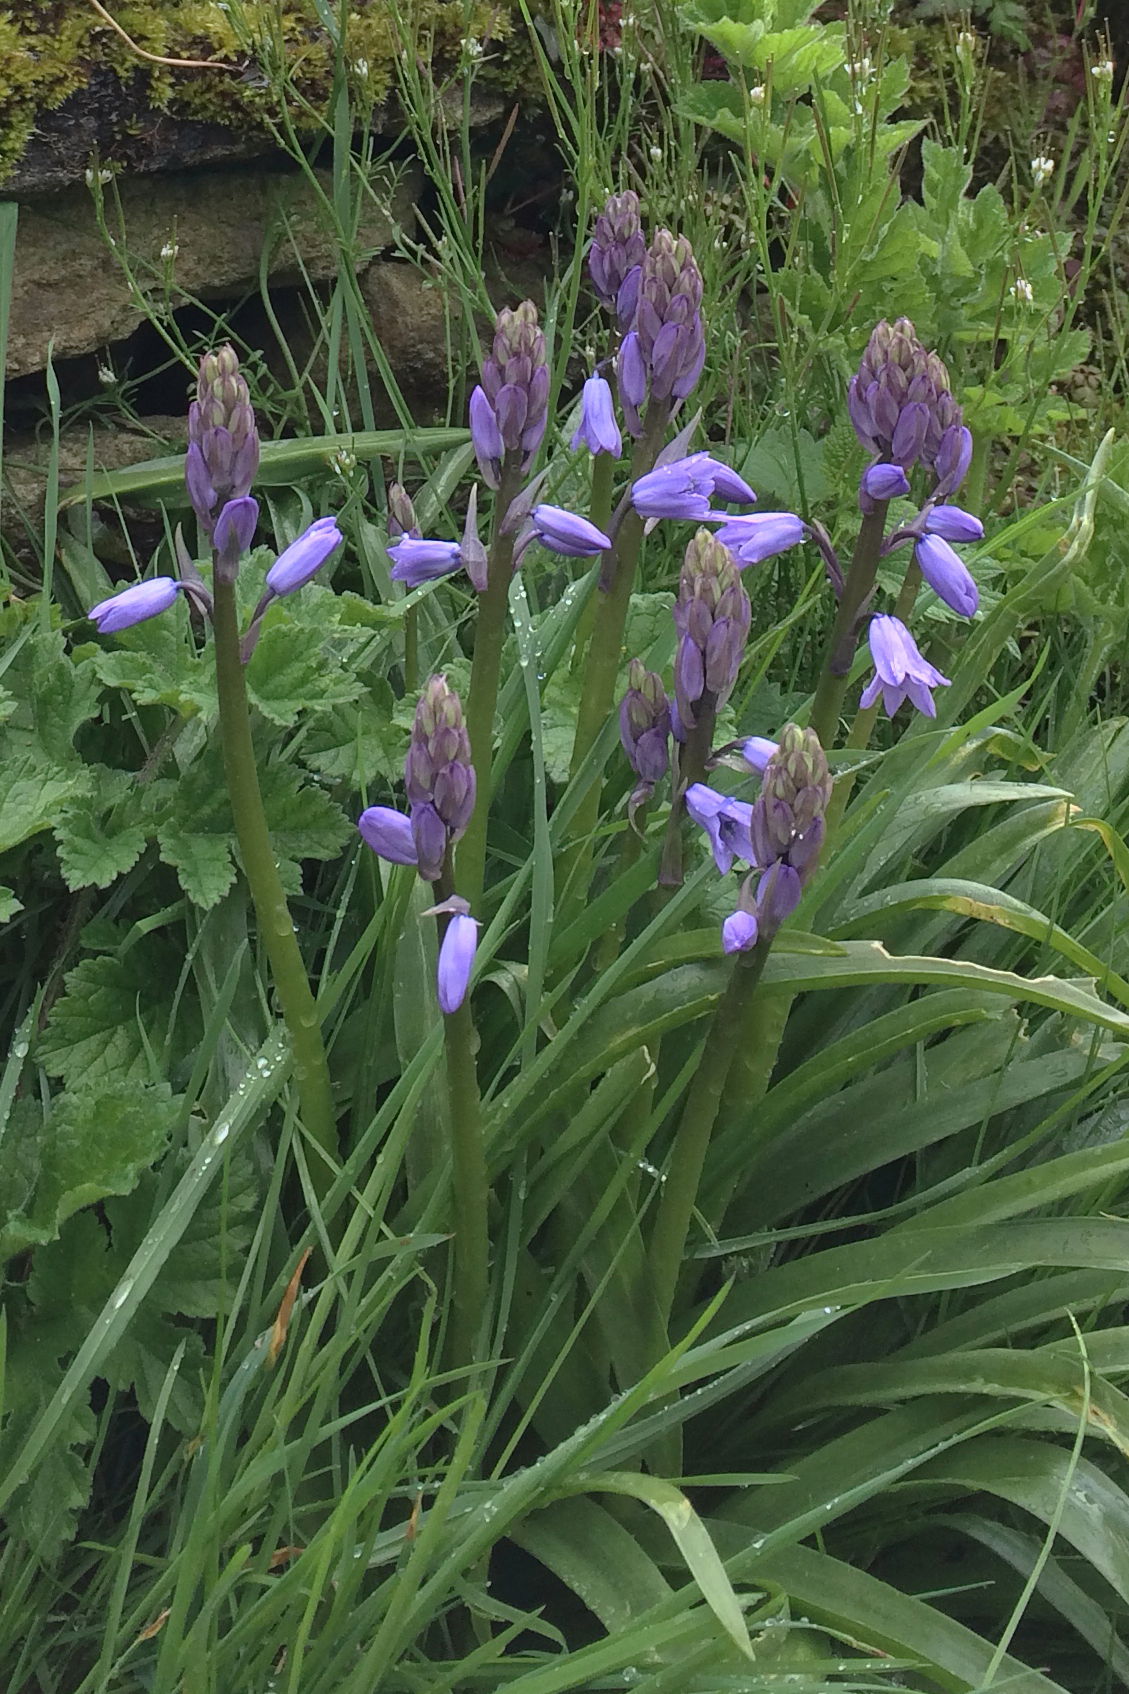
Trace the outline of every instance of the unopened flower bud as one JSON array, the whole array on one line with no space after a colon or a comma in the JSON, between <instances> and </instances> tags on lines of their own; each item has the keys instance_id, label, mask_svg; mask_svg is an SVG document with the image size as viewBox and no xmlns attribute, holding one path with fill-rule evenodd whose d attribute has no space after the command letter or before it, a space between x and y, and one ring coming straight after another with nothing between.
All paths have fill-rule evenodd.
<instances>
[{"instance_id":1,"label":"unopened flower bud","mask_svg":"<svg viewBox=\"0 0 1129 1694\"><path fill-rule=\"evenodd\" d=\"M429 882L439 879L449 846L463 834L473 813L476 790L475 773L460 699L441 676L432 676L417 706L405 767L405 781L420 875Z\"/></svg>"},{"instance_id":2,"label":"unopened flower bud","mask_svg":"<svg viewBox=\"0 0 1129 1694\"><path fill-rule=\"evenodd\" d=\"M700 529L687 548L673 614L679 637L675 661L675 696L680 722L687 730L696 727L698 707L714 712L724 704L736 681L751 622L751 607L730 552L707 531Z\"/></svg>"},{"instance_id":3,"label":"unopened flower bud","mask_svg":"<svg viewBox=\"0 0 1129 1694\"><path fill-rule=\"evenodd\" d=\"M610 196L597 220L588 254L589 275L598 298L605 309L616 312L621 328L629 327L636 308L641 265L646 253L646 242L641 229L638 196L629 190L622 194Z\"/></svg>"},{"instance_id":4,"label":"unopened flower bud","mask_svg":"<svg viewBox=\"0 0 1129 1694\"><path fill-rule=\"evenodd\" d=\"M545 434L550 377L544 336L539 326L537 308L528 299L513 309L505 308L497 316L491 351L483 364L482 381L470 398L470 423L472 438L482 475L490 487L497 487L505 454L519 455L522 472L528 468Z\"/></svg>"},{"instance_id":5,"label":"unopened flower bud","mask_svg":"<svg viewBox=\"0 0 1129 1694\"><path fill-rule=\"evenodd\" d=\"M195 398L189 407L186 482L191 502L203 527L210 536L222 506L249 493L259 465L260 444L246 380L240 373L237 355L229 344L201 358Z\"/></svg>"}]
</instances>

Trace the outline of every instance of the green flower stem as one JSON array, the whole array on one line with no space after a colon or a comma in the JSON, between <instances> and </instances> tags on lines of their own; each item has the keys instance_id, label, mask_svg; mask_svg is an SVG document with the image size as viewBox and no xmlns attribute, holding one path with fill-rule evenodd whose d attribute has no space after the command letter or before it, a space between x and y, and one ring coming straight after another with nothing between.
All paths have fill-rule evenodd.
<instances>
[{"instance_id":1,"label":"green flower stem","mask_svg":"<svg viewBox=\"0 0 1129 1694\"><path fill-rule=\"evenodd\" d=\"M668 817L658 878L660 890L681 886L683 880L682 848L686 790L692 785L705 780L715 732L716 702L713 694L707 694L695 707L695 727L688 731L686 740L678 749L678 781Z\"/></svg>"},{"instance_id":2,"label":"green flower stem","mask_svg":"<svg viewBox=\"0 0 1129 1694\"><path fill-rule=\"evenodd\" d=\"M817 688L809 721L824 748L830 748L836 742L840 715L856 647L859 622L874 587L889 501L878 501L874 511L863 517L851 563L847 573L824 665Z\"/></svg>"},{"instance_id":3,"label":"green flower stem","mask_svg":"<svg viewBox=\"0 0 1129 1694\"><path fill-rule=\"evenodd\" d=\"M495 717L508 610L508 598L513 569L514 535L502 532L505 517L521 486L520 456L509 452L504 463L495 505L492 539L487 564L487 585L479 595L470 684L465 717L476 778L476 805L458 851L458 889L476 914L480 908L484 881Z\"/></svg>"},{"instance_id":4,"label":"green flower stem","mask_svg":"<svg viewBox=\"0 0 1129 1694\"><path fill-rule=\"evenodd\" d=\"M708 1149L735 1054L746 1040L758 984L771 948L771 941L761 941L748 953L738 955L726 989L714 1015L700 1060L684 1105L664 1182L649 1253L653 1285L663 1319L669 1321L678 1286L688 1232L698 1196Z\"/></svg>"},{"instance_id":5,"label":"green flower stem","mask_svg":"<svg viewBox=\"0 0 1129 1694\"><path fill-rule=\"evenodd\" d=\"M613 488L616 463L611 454L602 452L595 455L592 466L589 512L589 519L597 528L606 533L613 509ZM579 619L574 641L570 670L576 672L583 663L603 598L598 592L590 594Z\"/></svg>"},{"instance_id":6,"label":"green flower stem","mask_svg":"<svg viewBox=\"0 0 1129 1694\"><path fill-rule=\"evenodd\" d=\"M404 686L406 695L410 698L418 692L420 684L419 674L418 607L412 606L404 613Z\"/></svg>"},{"instance_id":7,"label":"green flower stem","mask_svg":"<svg viewBox=\"0 0 1129 1694\"><path fill-rule=\"evenodd\" d=\"M214 585L214 629L219 718L226 777L241 857L282 1013L289 1034L302 1119L307 1132L326 1158L311 1169L317 1191L328 1191L338 1156L337 1128L327 1059L319 1017L272 847L260 789L251 732L234 585L217 580Z\"/></svg>"},{"instance_id":8,"label":"green flower stem","mask_svg":"<svg viewBox=\"0 0 1129 1694\"><path fill-rule=\"evenodd\" d=\"M571 776L575 778L612 711L625 631L645 523L628 503L614 538L613 550L603 556L601 581L594 594L594 625L588 649L571 763ZM573 818L574 849L567 857L560 885L568 898L586 898L585 869L590 860L592 839L598 822L603 777L595 777L579 804ZM650 404L643 433L635 447L629 478L633 482L652 468L661 446L669 416L669 405Z\"/></svg>"},{"instance_id":9,"label":"green flower stem","mask_svg":"<svg viewBox=\"0 0 1129 1694\"><path fill-rule=\"evenodd\" d=\"M452 1160L454 1245L453 1268L453 1309L450 1355L453 1365L473 1364L477 1356L488 1292L489 1241L488 1222L489 1193L475 1057L476 1035L468 997L455 1013L443 1015ZM455 888L449 853L447 863L436 887L439 901L449 898ZM447 913L438 914L440 945L451 918Z\"/></svg>"}]
</instances>

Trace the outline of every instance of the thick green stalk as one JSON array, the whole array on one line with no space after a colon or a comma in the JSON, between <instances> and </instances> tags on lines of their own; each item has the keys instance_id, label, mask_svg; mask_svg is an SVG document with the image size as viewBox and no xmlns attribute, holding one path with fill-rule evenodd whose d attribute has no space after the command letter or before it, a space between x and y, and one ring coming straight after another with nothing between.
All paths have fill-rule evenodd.
<instances>
[{"instance_id":1,"label":"thick green stalk","mask_svg":"<svg viewBox=\"0 0 1129 1694\"><path fill-rule=\"evenodd\" d=\"M863 517L851 563L846 576L827 653L815 696L809 721L824 748L830 748L836 741L840 714L854 656L860 620L874 587L889 501L878 501L874 511Z\"/></svg>"},{"instance_id":2,"label":"thick green stalk","mask_svg":"<svg viewBox=\"0 0 1129 1694\"><path fill-rule=\"evenodd\" d=\"M610 453L599 453L593 458L588 519L605 534L611 518L616 462ZM598 591L589 595L578 622L569 669L574 672L580 668L584 660L602 599Z\"/></svg>"},{"instance_id":3,"label":"thick green stalk","mask_svg":"<svg viewBox=\"0 0 1129 1694\"><path fill-rule=\"evenodd\" d=\"M704 781L708 773L708 762L712 750L716 719L716 697L707 693L695 707L695 727L687 732L686 740L677 750L677 786L668 816L658 880L660 889L672 889L683 883L682 839L685 814L685 793L692 784Z\"/></svg>"},{"instance_id":4,"label":"thick green stalk","mask_svg":"<svg viewBox=\"0 0 1129 1694\"><path fill-rule=\"evenodd\" d=\"M666 1174L648 1258L655 1292L664 1320L669 1320L682 1267L687 1235L697 1200L710 1141L734 1056L748 1036L748 1027L756 990L771 948L771 941L760 941L749 953L738 956L726 989L714 1015L700 1061L684 1105Z\"/></svg>"},{"instance_id":5,"label":"thick green stalk","mask_svg":"<svg viewBox=\"0 0 1129 1694\"><path fill-rule=\"evenodd\" d=\"M468 998L455 1012L443 1015L453 1182L453 1310L450 1358L457 1367L475 1362L488 1292L489 1241L488 1220L489 1193L475 1057L475 1030ZM454 888L449 856L437 889L440 901L449 898ZM440 945L450 918L449 914L439 913Z\"/></svg>"},{"instance_id":6,"label":"thick green stalk","mask_svg":"<svg viewBox=\"0 0 1129 1694\"><path fill-rule=\"evenodd\" d=\"M478 913L484 884L487 830L490 800L494 725L508 610L508 598L513 569L514 535L502 533L503 522L521 486L520 455L507 454L495 503L492 539L488 557L486 586L479 596L471 674L465 717L476 778L476 803L472 817L458 850L458 884L472 911Z\"/></svg>"},{"instance_id":7,"label":"thick green stalk","mask_svg":"<svg viewBox=\"0 0 1129 1694\"><path fill-rule=\"evenodd\" d=\"M313 1166L313 1178L319 1190L328 1190L338 1155L336 1120L327 1059L318 1013L273 852L258 780L244 676L234 585L217 579L214 585L214 628L220 729L227 783L241 857L278 998L289 1035L302 1118L307 1133L326 1156L326 1167Z\"/></svg>"},{"instance_id":8,"label":"thick green stalk","mask_svg":"<svg viewBox=\"0 0 1129 1694\"><path fill-rule=\"evenodd\" d=\"M605 584L603 577L593 597L596 603L595 620L587 655L571 763L571 776L575 778L612 711L627 619L644 529L643 521L629 504L614 536L613 552L603 555L603 570L611 579ZM590 862L591 841L598 823L603 776L596 775L580 802L573 817L574 850L568 855L560 884L567 897L586 898L586 868ZM669 416L669 405L650 404L642 436L635 446L630 473L632 483L652 468L659 452Z\"/></svg>"}]
</instances>

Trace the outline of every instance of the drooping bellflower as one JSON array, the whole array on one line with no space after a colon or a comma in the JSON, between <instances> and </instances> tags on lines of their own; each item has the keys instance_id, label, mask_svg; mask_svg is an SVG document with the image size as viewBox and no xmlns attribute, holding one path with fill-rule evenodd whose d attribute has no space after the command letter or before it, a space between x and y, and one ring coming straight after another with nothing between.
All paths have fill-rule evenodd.
<instances>
[{"instance_id":1,"label":"drooping bellflower","mask_svg":"<svg viewBox=\"0 0 1129 1694\"><path fill-rule=\"evenodd\" d=\"M675 697L680 727L683 731L695 728L700 711L716 712L726 702L737 678L751 622L751 607L731 554L707 530L699 530L686 549L673 615L679 638L674 667Z\"/></svg>"},{"instance_id":2,"label":"drooping bellflower","mask_svg":"<svg viewBox=\"0 0 1129 1694\"><path fill-rule=\"evenodd\" d=\"M876 674L862 694L860 704L864 709L874 705L880 696L887 714L892 717L907 698L917 709L930 718L935 717L936 711L932 690L939 686L948 686L951 682L922 656L910 632L898 618L880 614L871 620L868 639Z\"/></svg>"},{"instance_id":3,"label":"drooping bellflower","mask_svg":"<svg viewBox=\"0 0 1129 1694\"><path fill-rule=\"evenodd\" d=\"M606 453L617 459L622 455L622 437L616 420L612 392L609 383L598 373L588 378L583 387L580 422L569 443L573 452L585 447L591 454Z\"/></svg>"},{"instance_id":4,"label":"drooping bellflower","mask_svg":"<svg viewBox=\"0 0 1129 1694\"><path fill-rule=\"evenodd\" d=\"M658 466L635 481L631 488L631 499L637 513L648 520L701 521L717 516L709 504L712 497L735 504L750 504L756 501L755 492L731 469L704 452L698 452Z\"/></svg>"},{"instance_id":5,"label":"drooping bellflower","mask_svg":"<svg viewBox=\"0 0 1129 1694\"><path fill-rule=\"evenodd\" d=\"M527 299L516 308L504 308L497 317L491 350L483 364L482 383L474 389L470 402L470 424L472 440L482 477L493 490L499 486L505 455L515 455L523 473L528 469L546 431L549 382L545 337L539 326L536 305Z\"/></svg>"},{"instance_id":6,"label":"drooping bellflower","mask_svg":"<svg viewBox=\"0 0 1129 1694\"><path fill-rule=\"evenodd\" d=\"M714 537L732 553L739 567L743 568L772 558L803 541L808 533L808 526L795 514L784 512L763 512L725 518Z\"/></svg>"}]
</instances>

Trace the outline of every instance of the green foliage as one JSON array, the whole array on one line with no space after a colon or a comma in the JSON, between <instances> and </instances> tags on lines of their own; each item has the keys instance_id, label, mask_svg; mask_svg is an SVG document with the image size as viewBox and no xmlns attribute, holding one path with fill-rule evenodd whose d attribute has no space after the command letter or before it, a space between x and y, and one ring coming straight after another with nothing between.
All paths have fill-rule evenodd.
<instances>
[{"instance_id":1,"label":"green foliage","mask_svg":"<svg viewBox=\"0 0 1129 1694\"><path fill-rule=\"evenodd\" d=\"M467 1213L452 1159L461 1027L434 1003L437 888L353 845L363 804L396 804L419 679L439 670L466 695L481 612L462 578L404 591L389 579L383 475L401 471L426 535L459 535L470 459L463 431L362 432L345 472L331 437L269 443L262 482L280 548L319 510L337 510L347 542L322 579L270 606L244 672L267 827L330 1053L337 1156L316 1142L236 835L219 733L213 636L187 606L97 640L77 615L106 591L80 498L60 518L73 604L29 595L0 613L0 858L10 1052L0 1076L0 1514L0 1682L96 1694L512 1690L931 1689L1059 1694L1129 1676L1126 1257L1129 1012L1129 743L1123 670L1129 450L1077 426L1053 382L1089 353L1089 314L1061 308L1066 212L1033 236L969 142L939 121L921 140L922 190L904 195L894 173L921 120L908 114L910 64L879 52L860 70L860 10L828 26L804 0L706 0L626 27L621 55L585 51L595 19L571 4L530 22L529 45L576 189L579 223L646 158L649 217L695 225L711 337L700 435L775 507L824 521L844 562L855 544L861 451L842 410L844 379L875 318L907 311L948 356L979 447L963 502L983 513L989 537L967 555L984 594L972 624L923 596L914 628L948 678L933 719L885 718L832 752L838 806L818 874L774 944L727 1058L732 1078L704 1153L670 1314L657 1294L656 1228L734 971L717 931L737 892L688 833L682 882L658 887L670 790L626 813L631 784L609 720L574 775L574 742L605 606L587 570L530 549L509 589L468 1057L479 1084L489 1249L479 1357L457 1352L459 1233ZM754 617L746 663L713 747L808 716L832 611L822 560L811 548L745 571ZM472 326L483 280L480 176L445 89L419 53L393 65L408 127L428 162L454 316ZM672 590L687 532L662 524L646 541L621 656L672 674ZM556 385L571 393L592 327L575 263L549 282ZM86 497L182 511L178 459L91 480ZM324 310L327 342L357 373L367 344L347 265ZM342 249L358 180L344 64L333 140ZM583 507L587 460L550 452L544 498ZM274 548L242 562L237 607L245 628ZM725 751L708 780L749 799L755 784ZM703 40L741 71L729 84L696 77ZM883 557L876 606L902 591L906 554ZM1024 449L1046 487L1015 498L1010 460ZM593 825L578 825L595 772L605 777ZM318 0L315 51L339 22Z\"/></svg>"}]
</instances>

